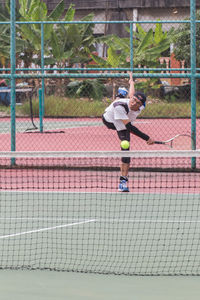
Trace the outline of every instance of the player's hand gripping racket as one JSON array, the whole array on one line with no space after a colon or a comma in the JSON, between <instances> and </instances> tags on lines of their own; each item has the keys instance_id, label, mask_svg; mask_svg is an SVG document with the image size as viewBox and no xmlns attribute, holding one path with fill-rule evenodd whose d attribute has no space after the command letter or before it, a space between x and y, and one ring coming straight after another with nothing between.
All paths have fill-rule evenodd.
<instances>
[{"instance_id":1,"label":"player's hand gripping racket","mask_svg":"<svg viewBox=\"0 0 200 300\"><path fill-rule=\"evenodd\" d=\"M165 141L155 141L155 144L160 144L165 145L172 149L177 150L191 150L192 148L192 137L190 135L184 134L179 134L170 139Z\"/></svg>"}]
</instances>

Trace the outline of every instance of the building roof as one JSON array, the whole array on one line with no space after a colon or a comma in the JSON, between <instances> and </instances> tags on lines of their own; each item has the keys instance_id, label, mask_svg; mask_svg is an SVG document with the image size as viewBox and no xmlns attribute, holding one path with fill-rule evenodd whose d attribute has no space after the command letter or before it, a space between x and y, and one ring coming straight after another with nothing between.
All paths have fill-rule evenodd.
<instances>
[{"instance_id":1,"label":"building roof","mask_svg":"<svg viewBox=\"0 0 200 300\"><path fill-rule=\"evenodd\" d=\"M108 8L112 9L125 8L155 8L186 7L190 7L190 0L64 0L65 4L65 7L68 8L70 4L74 4L76 9L104 9ZM61 0L43 0L47 5L49 11L53 10L60 1ZM200 7L200 0L196 0L196 4Z\"/></svg>"}]
</instances>

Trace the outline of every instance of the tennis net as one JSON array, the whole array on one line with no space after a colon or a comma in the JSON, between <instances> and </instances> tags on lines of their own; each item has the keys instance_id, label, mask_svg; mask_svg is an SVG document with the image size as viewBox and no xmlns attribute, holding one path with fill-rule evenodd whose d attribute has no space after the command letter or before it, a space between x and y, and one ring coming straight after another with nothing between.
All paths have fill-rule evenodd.
<instances>
[{"instance_id":1,"label":"tennis net","mask_svg":"<svg viewBox=\"0 0 200 300\"><path fill-rule=\"evenodd\" d=\"M0 219L1 223L0 232L0 269L42 269L109 274L144 275L200 275L200 163L200 151L154 151L126 152L126 156L131 158L129 177L129 193L118 193L118 188L120 172L120 162L124 152L40 152L0 152ZM191 169L191 162L196 159L196 169ZM15 164L11 164L11 158L15 160Z\"/></svg>"}]
</instances>

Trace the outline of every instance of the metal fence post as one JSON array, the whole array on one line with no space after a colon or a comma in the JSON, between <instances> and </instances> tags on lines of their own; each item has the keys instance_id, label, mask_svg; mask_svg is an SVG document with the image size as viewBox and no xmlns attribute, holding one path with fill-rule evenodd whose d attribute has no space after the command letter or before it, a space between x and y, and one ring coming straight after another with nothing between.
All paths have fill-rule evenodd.
<instances>
[{"instance_id":1,"label":"metal fence post","mask_svg":"<svg viewBox=\"0 0 200 300\"><path fill-rule=\"evenodd\" d=\"M195 150L196 148L196 0L190 0L190 30L191 34L190 35L191 39L190 43L191 65L191 127L192 145L192 149ZM196 159L192 157L192 168L196 168Z\"/></svg>"},{"instance_id":2,"label":"metal fence post","mask_svg":"<svg viewBox=\"0 0 200 300\"><path fill-rule=\"evenodd\" d=\"M10 42L11 46L10 50L11 68L11 109L10 113L11 119L11 151L15 151L16 149L16 120L15 113L16 99L15 84L16 62L16 38L15 40L16 31L15 27L16 25L15 20L16 22L15 12L16 4L15 0L10 0L11 15L10 20ZM14 165L15 163L15 158L11 158L11 164Z\"/></svg>"}]
</instances>

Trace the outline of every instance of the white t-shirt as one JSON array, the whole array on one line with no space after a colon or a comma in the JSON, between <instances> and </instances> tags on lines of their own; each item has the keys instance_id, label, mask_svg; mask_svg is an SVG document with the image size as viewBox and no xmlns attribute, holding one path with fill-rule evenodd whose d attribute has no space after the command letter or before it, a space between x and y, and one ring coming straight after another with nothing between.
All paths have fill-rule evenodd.
<instances>
[{"instance_id":1,"label":"white t-shirt","mask_svg":"<svg viewBox=\"0 0 200 300\"><path fill-rule=\"evenodd\" d=\"M141 106L138 111L136 111L130 110L129 105L129 103L130 99L126 98L122 99L118 99L111 103L106 109L104 115L104 117L106 121L114 124L117 130L118 131L122 130L126 130L126 127L122 121L123 120L131 120L129 121L133 124L137 117L141 112L144 108L144 106Z\"/></svg>"}]
</instances>

